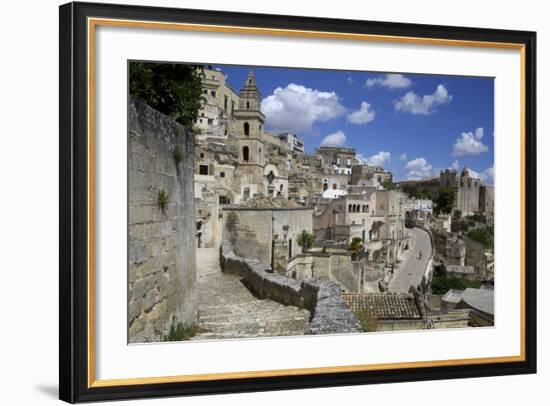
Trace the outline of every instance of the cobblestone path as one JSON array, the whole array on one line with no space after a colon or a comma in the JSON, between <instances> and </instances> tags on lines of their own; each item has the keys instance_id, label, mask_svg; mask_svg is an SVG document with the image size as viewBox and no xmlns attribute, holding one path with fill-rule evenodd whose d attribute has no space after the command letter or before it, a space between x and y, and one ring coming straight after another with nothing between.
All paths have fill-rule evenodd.
<instances>
[{"instance_id":1,"label":"cobblestone path","mask_svg":"<svg viewBox=\"0 0 550 406\"><path fill-rule=\"evenodd\" d=\"M197 276L199 300L199 315L198 324L201 330L192 340L217 339L228 339L258 337L302 335L307 327L310 315L308 311L292 306L285 306L271 300L260 300L254 297L250 292L241 282L238 276L227 274L222 272L219 265L219 253L218 249L202 248L197 250Z\"/></svg>"}]
</instances>

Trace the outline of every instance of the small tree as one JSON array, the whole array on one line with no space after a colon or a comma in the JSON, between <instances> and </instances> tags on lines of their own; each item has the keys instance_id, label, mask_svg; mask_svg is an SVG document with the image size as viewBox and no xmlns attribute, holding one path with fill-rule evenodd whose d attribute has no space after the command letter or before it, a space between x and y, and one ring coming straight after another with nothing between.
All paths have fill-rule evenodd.
<instances>
[{"instance_id":1,"label":"small tree","mask_svg":"<svg viewBox=\"0 0 550 406\"><path fill-rule=\"evenodd\" d=\"M448 214L451 213L455 203L455 191L450 188L440 188L437 200L436 201L436 209L438 213Z\"/></svg>"},{"instance_id":2,"label":"small tree","mask_svg":"<svg viewBox=\"0 0 550 406\"><path fill-rule=\"evenodd\" d=\"M352 256L355 260L359 254L362 247L362 239L358 237L354 237L351 242L350 245L350 249L352 252Z\"/></svg>"},{"instance_id":3,"label":"small tree","mask_svg":"<svg viewBox=\"0 0 550 406\"><path fill-rule=\"evenodd\" d=\"M302 251L302 253L304 253L312 247L315 240L314 235L305 230L303 230L301 234L299 236L297 240L297 244L301 247Z\"/></svg>"},{"instance_id":4,"label":"small tree","mask_svg":"<svg viewBox=\"0 0 550 406\"><path fill-rule=\"evenodd\" d=\"M394 189L394 185L391 179L385 179L381 184L385 190L392 190Z\"/></svg>"}]
</instances>

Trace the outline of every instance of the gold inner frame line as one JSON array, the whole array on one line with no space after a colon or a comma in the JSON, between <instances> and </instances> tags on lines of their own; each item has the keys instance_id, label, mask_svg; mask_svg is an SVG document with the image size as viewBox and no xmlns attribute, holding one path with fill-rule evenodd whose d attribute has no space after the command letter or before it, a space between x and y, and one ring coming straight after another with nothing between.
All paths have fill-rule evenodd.
<instances>
[{"instance_id":1,"label":"gold inner frame line","mask_svg":"<svg viewBox=\"0 0 550 406\"><path fill-rule=\"evenodd\" d=\"M521 362L526 360L525 337L525 176L525 138L526 134L525 109L526 98L525 93L526 67L525 44L461 40L348 33L218 25L161 22L100 18L89 18L87 25L88 67L87 71L88 89L88 266L87 274L88 313L88 387L93 388L132 385L169 383L269 377L389 370L403 368L417 368L513 362ZM394 363L372 364L253 371L231 372L152 377L95 380L95 279L94 275L95 207L95 70L95 28L98 26L123 27L204 32L213 32L252 35L347 40L424 45L470 47L519 50L521 69L520 79L521 87L520 169L521 173L521 235L520 304L521 346L519 355L510 356Z\"/></svg>"}]
</instances>

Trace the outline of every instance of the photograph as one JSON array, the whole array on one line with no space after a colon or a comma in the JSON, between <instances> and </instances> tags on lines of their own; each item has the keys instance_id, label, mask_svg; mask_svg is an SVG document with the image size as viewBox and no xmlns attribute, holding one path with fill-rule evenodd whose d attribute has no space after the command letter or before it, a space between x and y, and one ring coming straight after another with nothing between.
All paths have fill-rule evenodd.
<instances>
[{"instance_id":1,"label":"photograph","mask_svg":"<svg viewBox=\"0 0 550 406\"><path fill-rule=\"evenodd\" d=\"M494 265L495 180L495 77L216 64L212 62L128 60L127 167L127 335L129 344L208 340L233 340L332 334L375 334L419 330L495 328L494 294L497 287Z\"/></svg>"}]
</instances>

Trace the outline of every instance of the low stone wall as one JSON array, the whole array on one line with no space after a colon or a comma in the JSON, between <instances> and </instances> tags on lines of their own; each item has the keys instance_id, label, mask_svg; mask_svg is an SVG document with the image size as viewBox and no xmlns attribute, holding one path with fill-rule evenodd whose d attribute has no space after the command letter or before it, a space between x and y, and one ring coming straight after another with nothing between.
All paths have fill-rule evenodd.
<instances>
[{"instance_id":1,"label":"low stone wall","mask_svg":"<svg viewBox=\"0 0 550 406\"><path fill-rule=\"evenodd\" d=\"M295 280L272 272L270 268L258 260L239 257L235 254L229 241L224 240L221 244L221 253L220 258L222 271L240 276L243 282L254 295L261 299L270 299L286 305L290 305L308 309L311 313L310 325L304 334L322 334L363 332L360 324L354 315L341 298L341 290L339 285L332 281L312 278L299 282Z\"/></svg>"}]
</instances>

